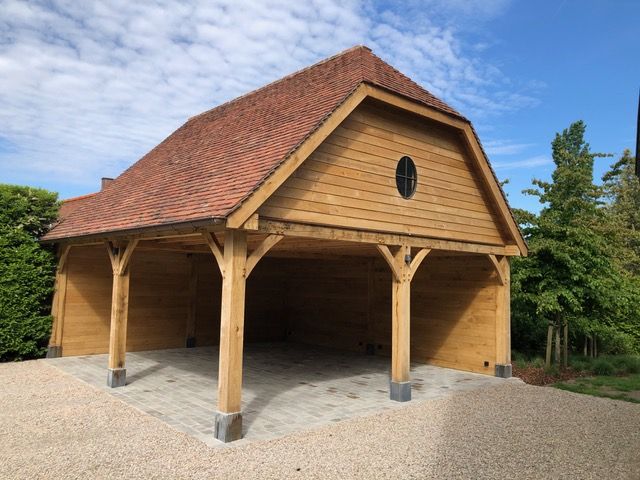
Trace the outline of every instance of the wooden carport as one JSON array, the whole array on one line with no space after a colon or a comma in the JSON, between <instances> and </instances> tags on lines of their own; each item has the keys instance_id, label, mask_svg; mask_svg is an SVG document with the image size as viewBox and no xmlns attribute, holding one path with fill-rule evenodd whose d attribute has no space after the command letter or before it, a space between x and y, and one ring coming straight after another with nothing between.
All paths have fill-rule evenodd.
<instances>
[{"instance_id":1,"label":"wooden carport","mask_svg":"<svg viewBox=\"0 0 640 480\"><path fill-rule=\"evenodd\" d=\"M401 402L412 398L409 370L411 355L411 285L420 265L436 254L459 255L459 264L481 257L493 273L489 280L494 315L491 330L493 358L483 360L485 369L493 367L495 375L510 376L509 256L526 254L526 247L469 121L385 64L364 47L358 47L193 119L50 232L44 240L59 243L60 253L50 353L62 355L69 262L74 250L104 243L113 274L110 316L108 382L111 387L125 386L131 263L139 251L212 254L221 275L217 438L227 442L241 437L242 354L244 338L246 281L264 256L318 258L374 254L386 262L391 278L391 373L390 396ZM325 82L337 74L346 81L332 108L318 111L307 128L299 117L292 120L301 131L283 147L285 155L254 174L255 182L236 164L227 168L229 149L225 150L221 171L226 169L226 183L195 184L198 177L188 168L200 168L206 157L191 158L187 149L204 124L213 126L215 145L229 143L216 127L235 108L234 121L250 114L241 109L244 100L254 106L261 96L279 105L289 90L297 101L296 81L305 89L314 84L321 93L328 88ZM408 195L400 189L396 163L403 158L415 159L413 189ZM265 144L281 145L281 136L268 140L257 138L244 167L259 163ZM195 305L188 305L185 346L194 346ZM195 212L214 200L220 202L223 214ZM170 192L185 204L178 215L164 197ZM194 202L207 186L218 192L203 205ZM245 138L232 140L239 156L253 134L250 127ZM143 191L149 195L139 199L145 209L131 215L127 209ZM191 273L185 291L195 291L196 277ZM309 105L294 105L293 113L316 106L312 97ZM189 180L178 189L171 182L179 175ZM449 365L471 369L465 362L451 359ZM264 136L278 128L256 129ZM182 157L191 159L189 165L180 166ZM465 307L466 316L474 308L473 302ZM282 128L294 128L286 120Z\"/></svg>"}]
</instances>

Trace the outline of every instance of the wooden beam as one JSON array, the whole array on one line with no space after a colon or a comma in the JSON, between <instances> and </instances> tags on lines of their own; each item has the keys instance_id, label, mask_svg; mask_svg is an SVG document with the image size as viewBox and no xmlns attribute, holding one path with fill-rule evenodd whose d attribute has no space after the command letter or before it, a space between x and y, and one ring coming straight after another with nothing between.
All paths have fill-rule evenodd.
<instances>
[{"instance_id":1,"label":"wooden beam","mask_svg":"<svg viewBox=\"0 0 640 480\"><path fill-rule=\"evenodd\" d=\"M255 250L252 251L247 260L245 269L247 274L245 276L247 279L257 264L264 255L274 246L284 238L284 235L271 234L262 241Z\"/></svg>"},{"instance_id":2,"label":"wooden beam","mask_svg":"<svg viewBox=\"0 0 640 480\"><path fill-rule=\"evenodd\" d=\"M360 243L395 245L407 244L411 247L479 254L510 255L518 254L511 246L479 244L475 243L446 240L388 233L358 230L337 227L278 221L276 220L260 219L258 231L262 233L278 234L290 237L311 238L321 240L336 240Z\"/></svg>"},{"instance_id":3,"label":"wooden beam","mask_svg":"<svg viewBox=\"0 0 640 480\"><path fill-rule=\"evenodd\" d=\"M410 268L405 259L411 254L411 247L405 245L400 247L394 256L395 264L395 269L399 274L394 275L392 282L392 337L391 396L392 400L401 401L411 400L410 371L410 304Z\"/></svg>"},{"instance_id":4,"label":"wooden beam","mask_svg":"<svg viewBox=\"0 0 640 480\"><path fill-rule=\"evenodd\" d=\"M67 261L71 245L63 245L59 247L59 258L55 276L54 293L51 312L53 318L52 329L47 354L47 358L54 358L62 355L62 344L65 314L67 283Z\"/></svg>"},{"instance_id":5,"label":"wooden beam","mask_svg":"<svg viewBox=\"0 0 640 480\"><path fill-rule=\"evenodd\" d=\"M188 254L189 266L189 284L188 288L189 292L189 299L185 332L185 345L187 348L191 348L195 347L196 331L196 321L198 294L198 260L196 255Z\"/></svg>"},{"instance_id":6,"label":"wooden beam","mask_svg":"<svg viewBox=\"0 0 640 480\"><path fill-rule=\"evenodd\" d=\"M495 255L489 254L488 257L495 269L497 273L499 280L502 285L506 285L506 280L504 270L504 268L500 261L497 259Z\"/></svg>"},{"instance_id":7,"label":"wooden beam","mask_svg":"<svg viewBox=\"0 0 640 480\"><path fill-rule=\"evenodd\" d=\"M470 124L464 127L464 137L472 154L471 156L481 173L481 177L500 213L504 224L511 237L519 247L521 255L526 256L528 253L528 247L512 215L509 207L492 172L488 160L479 144Z\"/></svg>"},{"instance_id":8,"label":"wooden beam","mask_svg":"<svg viewBox=\"0 0 640 480\"><path fill-rule=\"evenodd\" d=\"M256 230L258 229L259 221L259 216L256 212L255 214L251 215L243 224L241 228L245 230Z\"/></svg>"},{"instance_id":9,"label":"wooden beam","mask_svg":"<svg viewBox=\"0 0 640 480\"><path fill-rule=\"evenodd\" d=\"M417 270L423 261L426 257L431 251L430 249L425 248L421 249L414 255L410 265L410 281L412 280Z\"/></svg>"},{"instance_id":10,"label":"wooden beam","mask_svg":"<svg viewBox=\"0 0 640 480\"><path fill-rule=\"evenodd\" d=\"M282 162L280 166L272 171L259 188L252 193L227 219L226 228L238 228L252 216L266 199L272 195L296 169L366 97L366 86L361 84L341 103L305 141Z\"/></svg>"},{"instance_id":11,"label":"wooden beam","mask_svg":"<svg viewBox=\"0 0 640 480\"><path fill-rule=\"evenodd\" d=\"M112 242L107 242L106 248L112 265L113 279L109 345L108 374L107 384L111 387L118 387L126 385L126 371L125 367L126 353L126 343L129 299L130 270L129 265L132 254L139 240L133 239L127 243L125 247L117 246Z\"/></svg>"},{"instance_id":12,"label":"wooden beam","mask_svg":"<svg viewBox=\"0 0 640 480\"><path fill-rule=\"evenodd\" d=\"M508 257L501 257L496 266L501 273L502 283L496 287L496 365L505 367L497 367L497 374L499 374L498 369L502 368L503 373L505 368L510 369L507 374L502 374L499 376L510 376L511 354L511 333L510 300L510 265Z\"/></svg>"},{"instance_id":13,"label":"wooden beam","mask_svg":"<svg viewBox=\"0 0 640 480\"><path fill-rule=\"evenodd\" d=\"M377 245L378 252L380 252L390 268L393 276L396 281L400 281L402 278L402 266L398 267L397 262L395 256L391 252L387 245Z\"/></svg>"},{"instance_id":14,"label":"wooden beam","mask_svg":"<svg viewBox=\"0 0 640 480\"><path fill-rule=\"evenodd\" d=\"M224 260L223 249L217 239L215 235L208 231L203 231L202 235L214 256L221 273L224 277Z\"/></svg>"},{"instance_id":15,"label":"wooden beam","mask_svg":"<svg viewBox=\"0 0 640 480\"><path fill-rule=\"evenodd\" d=\"M411 282L418 268L431 250L426 248L420 249L412 259L411 254L411 246L406 244L400 246L393 255L387 245L377 245L378 249L389 266L392 272L392 339L391 343L392 355L391 382L391 400L406 401L411 399L410 370L410 330L411 316L410 312L411 294Z\"/></svg>"},{"instance_id":16,"label":"wooden beam","mask_svg":"<svg viewBox=\"0 0 640 480\"><path fill-rule=\"evenodd\" d=\"M232 441L240 438L242 427L241 406L243 344L246 280L245 273L247 258L247 233L243 230L229 230L225 232L224 249L224 273L222 286L218 388L218 404L215 427L215 437L223 441Z\"/></svg>"},{"instance_id":17,"label":"wooden beam","mask_svg":"<svg viewBox=\"0 0 640 480\"><path fill-rule=\"evenodd\" d=\"M366 335L365 339L366 343L365 348L366 353L370 355L375 354L375 300L376 296L375 275L375 262L372 258L367 261L367 312Z\"/></svg>"}]
</instances>

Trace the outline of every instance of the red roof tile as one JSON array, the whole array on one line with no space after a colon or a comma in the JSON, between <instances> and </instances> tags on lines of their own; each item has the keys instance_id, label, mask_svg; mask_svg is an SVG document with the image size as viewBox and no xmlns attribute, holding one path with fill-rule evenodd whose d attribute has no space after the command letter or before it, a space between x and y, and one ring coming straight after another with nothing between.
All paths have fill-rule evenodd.
<instances>
[{"instance_id":1,"label":"red roof tile","mask_svg":"<svg viewBox=\"0 0 640 480\"><path fill-rule=\"evenodd\" d=\"M75 197L63 200L60 206L59 212L59 216L60 222L70 216L70 214L86 203L91 198L97 194L95 193L92 193L84 195Z\"/></svg>"},{"instance_id":2,"label":"red roof tile","mask_svg":"<svg viewBox=\"0 0 640 480\"><path fill-rule=\"evenodd\" d=\"M459 113L373 54L368 48L360 45L192 118L103 189L67 214L43 239L49 240L158 226L224 218L245 198L293 151L363 82L381 87L462 119Z\"/></svg>"}]
</instances>

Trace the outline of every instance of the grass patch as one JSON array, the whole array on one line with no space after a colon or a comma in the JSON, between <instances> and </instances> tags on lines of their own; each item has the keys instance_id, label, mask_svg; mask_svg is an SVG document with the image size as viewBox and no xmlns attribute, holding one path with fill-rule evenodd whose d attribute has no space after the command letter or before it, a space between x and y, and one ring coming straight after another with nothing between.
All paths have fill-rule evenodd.
<instances>
[{"instance_id":1,"label":"grass patch","mask_svg":"<svg viewBox=\"0 0 640 480\"><path fill-rule=\"evenodd\" d=\"M552 386L563 390L595 396L616 399L636 403L640 403L640 374L634 374L622 377L606 376L582 377L570 381L553 384Z\"/></svg>"}]
</instances>

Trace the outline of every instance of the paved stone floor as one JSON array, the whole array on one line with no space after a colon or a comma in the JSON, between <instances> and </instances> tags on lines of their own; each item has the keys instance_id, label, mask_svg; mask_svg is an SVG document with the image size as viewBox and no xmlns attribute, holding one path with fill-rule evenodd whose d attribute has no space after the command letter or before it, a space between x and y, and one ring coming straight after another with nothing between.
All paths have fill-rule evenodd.
<instances>
[{"instance_id":1,"label":"paved stone floor","mask_svg":"<svg viewBox=\"0 0 640 480\"><path fill-rule=\"evenodd\" d=\"M260 439L269 439L353 417L366 415L407 405L389 400L389 358L364 355L290 343L245 345L243 387L243 440L231 444L237 445ZM68 357L47 360L53 365L77 378L106 391L127 403L212 446L225 445L213 438L212 430L217 394L218 347L194 348L127 353L127 386L111 390L106 386L107 368L107 355ZM413 402L446 396L449 392L464 391L505 381L498 378L421 364L411 364Z\"/></svg>"}]
</instances>

